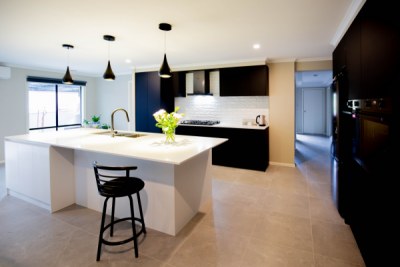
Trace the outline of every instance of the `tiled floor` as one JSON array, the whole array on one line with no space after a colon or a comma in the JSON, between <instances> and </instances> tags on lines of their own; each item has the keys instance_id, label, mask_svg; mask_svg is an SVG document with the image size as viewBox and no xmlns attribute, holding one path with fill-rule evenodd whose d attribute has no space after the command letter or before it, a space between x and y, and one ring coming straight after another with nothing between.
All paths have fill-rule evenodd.
<instances>
[{"instance_id":1,"label":"tiled floor","mask_svg":"<svg viewBox=\"0 0 400 267\"><path fill-rule=\"evenodd\" d=\"M12 197L6 196L0 202L0 266L163 266L167 267L224 266L234 267L281 266L351 267L365 266L350 229L341 219L332 203L330 195L330 174L329 139L320 137L299 136L296 152L297 168L271 166L264 172L253 171L213 166L213 199L177 236L173 237L152 230L140 241L139 250L140 256L136 260L131 243L122 247L104 247L100 262L95 262L100 213L78 206L73 206L53 214ZM129 228L118 231L122 236Z\"/></svg>"}]
</instances>

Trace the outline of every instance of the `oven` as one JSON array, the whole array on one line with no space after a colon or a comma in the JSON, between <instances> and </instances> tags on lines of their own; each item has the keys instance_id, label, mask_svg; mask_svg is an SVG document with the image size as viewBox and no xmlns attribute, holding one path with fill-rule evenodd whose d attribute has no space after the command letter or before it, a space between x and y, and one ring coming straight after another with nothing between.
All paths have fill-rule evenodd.
<instances>
[{"instance_id":1,"label":"oven","mask_svg":"<svg viewBox=\"0 0 400 267\"><path fill-rule=\"evenodd\" d=\"M354 121L353 125L354 129L353 133L352 150L352 158L367 172L373 172L377 171L391 160L392 138L391 130L392 120L392 105L390 99L364 99L348 100L348 106L352 111L351 116Z\"/></svg>"},{"instance_id":2,"label":"oven","mask_svg":"<svg viewBox=\"0 0 400 267\"><path fill-rule=\"evenodd\" d=\"M397 226L392 227L398 207L398 193L397 187L398 179L398 131L398 115L392 111L396 108L389 99L360 99L350 100L346 103L351 110L351 118L353 122L347 131L351 136L351 155L346 163L346 171L345 175L346 189L345 222L350 226L361 252L366 260L371 261L370 256L376 253L389 238L396 242L391 233Z\"/></svg>"}]
</instances>

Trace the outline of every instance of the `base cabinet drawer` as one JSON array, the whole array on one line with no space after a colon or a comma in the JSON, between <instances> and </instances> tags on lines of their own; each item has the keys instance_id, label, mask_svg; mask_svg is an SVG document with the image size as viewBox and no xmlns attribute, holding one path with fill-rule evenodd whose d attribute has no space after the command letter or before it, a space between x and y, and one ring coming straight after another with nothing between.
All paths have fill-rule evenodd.
<instances>
[{"instance_id":1,"label":"base cabinet drawer","mask_svg":"<svg viewBox=\"0 0 400 267\"><path fill-rule=\"evenodd\" d=\"M213 137L227 138L228 141L212 149L212 161L213 165L218 165L230 167L264 171L267 169L269 160L269 148L268 139L269 129L262 130L252 129L226 128L221 127L181 126L176 129L177 134L198 136Z\"/></svg>"}]
</instances>

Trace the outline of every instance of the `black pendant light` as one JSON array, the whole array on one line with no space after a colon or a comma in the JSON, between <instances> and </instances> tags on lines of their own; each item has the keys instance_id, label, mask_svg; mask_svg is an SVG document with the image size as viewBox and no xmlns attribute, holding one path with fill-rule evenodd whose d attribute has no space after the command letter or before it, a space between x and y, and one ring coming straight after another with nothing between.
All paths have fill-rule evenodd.
<instances>
[{"instance_id":1,"label":"black pendant light","mask_svg":"<svg viewBox=\"0 0 400 267\"><path fill-rule=\"evenodd\" d=\"M111 81L115 80L115 76L112 70L110 62L110 43L108 46L108 64L105 73L103 74L103 78L106 80ZM111 42L111 41L115 41L115 37L110 35L105 35L103 36L104 40Z\"/></svg>"},{"instance_id":2,"label":"black pendant light","mask_svg":"<svg viewBox=\"0 0 400 267\"><path fill-rule=\"evenodd\" d=\"M164 56L162 64L159 71L159 76L162 78L170 78L171 76L171 71L167 61L166 52L166 32L164 35ZM159 29L165 32L168 31L169 31L173 28L172 27L170 24L166 23L160 23L159 25Z\"/></svg>"},{"instance_id":3,"label":"black pendant light","mask_svg":"<svg viewBox=\"0 0 400 267\"><path fill-rule=\"evenodd\" d=\"M63 44L62 47L68 49L68 56L67 69L65 74L62 80L62 83L65 84L73 84L73 80L71 74L70 75L69 64L69 49L73 49L74 47L74 46L67 44Z\"/></svg>"}]
</instances>

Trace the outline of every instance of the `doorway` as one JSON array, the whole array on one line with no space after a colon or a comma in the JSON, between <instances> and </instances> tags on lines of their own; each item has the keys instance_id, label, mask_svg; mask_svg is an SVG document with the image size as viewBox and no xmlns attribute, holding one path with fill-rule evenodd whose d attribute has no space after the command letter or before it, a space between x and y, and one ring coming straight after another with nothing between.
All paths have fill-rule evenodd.
<instances>
[{"instance_id":1,"label":"doorway","mask_svg":"<svg viewBox=\"0 0 400 267\"><path fill-rule=\"evenodd\" d=\"M322 135L326 134L326 113L325 92L324 88L302 88L303 97L302 101L303 113L303 123L302 130L303 134L313 134Z\"/></svg>"},{"instance_id":2,"label":"doorway","mask_svg":"<svg viewBox=\"0 0 400 267\"><path fill-rule=\"evenodd\" d=\"M332 127L331 123L332 119L332 94L331 90L332 76L332 70L322 70L320 71L306 71L296 72L295 103L295 134L302 134L330 136L332 131Z\"/></svg>"}]
</instances>

